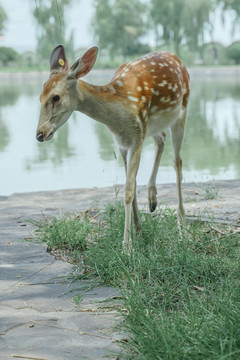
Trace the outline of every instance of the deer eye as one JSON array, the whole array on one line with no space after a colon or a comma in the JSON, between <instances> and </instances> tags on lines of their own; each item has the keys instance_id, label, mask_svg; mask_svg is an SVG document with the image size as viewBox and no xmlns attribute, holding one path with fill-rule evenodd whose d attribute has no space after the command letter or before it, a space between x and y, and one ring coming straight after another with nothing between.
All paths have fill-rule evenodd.
<instances>
[{"instance_id":1,"label":"deer eye","mask_svg":"<svg viewBox=\"0 0 240 360\"><path fill-rule=\"evenodd\" d=\"M52 98L53 103L54 102L58 102L60 100L60 96L58 95L54 95Z\"/></svg>"}]
</instances>

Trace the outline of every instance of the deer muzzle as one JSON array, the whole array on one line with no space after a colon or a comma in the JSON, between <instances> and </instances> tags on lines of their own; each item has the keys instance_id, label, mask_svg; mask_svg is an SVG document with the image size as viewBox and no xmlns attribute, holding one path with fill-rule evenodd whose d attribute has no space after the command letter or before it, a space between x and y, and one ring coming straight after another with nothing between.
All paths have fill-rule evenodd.
<instances>
[{"instance_id":1,"label":"deer muzzle","mask_svg":"<svg viewBox=\"0 0 240 360\"><path fill-rule=\"evenodd\" d=\"M36 135L36 139L40 142L43 142L44 140L43 133L41 132Z\"/></svg>"},{"instance_id":2,"label":"deer muzzle","mask_svg":"<svg viewBox=\"0 0 240 360\"><path fill-rule=\"evenodd\" d=\"M55 129L51 127L52 128L47 131L45 131L42 129L37 130L36 139L40 142L46 141L51 139L53 137L55 130Z\"/></svg>"}]
</instances>

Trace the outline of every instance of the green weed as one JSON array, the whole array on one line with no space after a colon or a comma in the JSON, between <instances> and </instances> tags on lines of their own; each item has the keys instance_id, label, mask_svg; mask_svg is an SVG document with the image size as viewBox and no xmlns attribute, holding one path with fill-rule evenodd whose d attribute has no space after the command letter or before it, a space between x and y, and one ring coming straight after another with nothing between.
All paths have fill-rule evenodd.
<instances>
[{"instance_id":1,"label":"green weed","mask_svg":"<svg viewBox=\"0 0 240 360\"><path fill-rule=\"evenodd\" d=\"M54 251L58 250L63 251L72 256L74 259L79 257L81 252L86 249L87 239L90 235L93 229L88 220L87 216L81 219L77 217L77 215L71 216L63 216L59 218L55 217L48 219L44 217L44 222L36 221L29 221L37 227L37 236L38 240L47 244L48 251Z\"/></svg>"},{"instance_id":2,"label":"green weed","mask_svg":"<svg viewBox=\"0 0 240 360\"><path fill-rule=\"evenodd\" d=\"M205 191L204 199L207 200L212 200L217 198L218 196L219 190L214 187L209 187L211 188L206 188Z\"/></svg>"},{"instance_id":3,"label":"green weed","mask_svg":"<svg viewBox=\"0 0 240 360\"><path fill-rule=\"evenodd\" d=\"M77 230L82 243L81 249L86 249L82 253L84 268L79 270L90 278L98 278L98 281L117 287L120 291L123 298L123 327L129 335L128 341L124 343L127 359L200 360L204 359L219 360L234 360L240 358L240 283L239 248L240 242L239 233L231 228L210 223L204 224L197 222L188 227L182 229L182 234L180 238L175 212L167 209L156 215L141 213L142 232L137 236L133 235L133 251L129 257L122 252L122 242L124 222L124 209L121 203L106 208L105 215L98 225L86 218ZM48 226L46 233L49 240L62 232L55 228L63 226L56 219L53 226ZM69 238L64 237L65 240L58 240L58 244L66 246ZM91 232L92 239L90 243L86 240ZM45 230L45 226L41 229L40 238Z\"/></svg>"}]
</instances>

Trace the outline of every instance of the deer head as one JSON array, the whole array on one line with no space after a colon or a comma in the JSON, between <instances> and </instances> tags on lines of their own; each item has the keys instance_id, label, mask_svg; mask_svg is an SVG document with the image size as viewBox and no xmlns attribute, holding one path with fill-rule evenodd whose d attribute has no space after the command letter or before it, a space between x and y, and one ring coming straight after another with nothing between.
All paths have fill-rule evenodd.
<instances>
[{"instance_id":1,"label":"deer head","mask_svg":"<svg viewBox=\"0 0 240 360\"><path fill-rule=\"evenodd\" d=\"M76 110L81 95L77 89L77 80L87 74L93 68L98 52L98 47L92 47L68 69L68 61L65 56L64 46L58 45L54 50L50 58L50 77L43 87L43 90L40 96L41 106L40 116L38 124L36 136L37 140L41 142L51 139L56 131L58 129L66 122L74 110Z\"/></svg>"}]
</instances>

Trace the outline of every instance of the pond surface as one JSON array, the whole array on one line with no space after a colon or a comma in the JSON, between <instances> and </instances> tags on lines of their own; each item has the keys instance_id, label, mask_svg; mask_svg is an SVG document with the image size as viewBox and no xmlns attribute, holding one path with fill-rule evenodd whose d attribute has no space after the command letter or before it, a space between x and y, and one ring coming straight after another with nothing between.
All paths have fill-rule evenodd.
<instances>
[{"instance_id":1,"label":"pond surface","mask_svg":"<svg viewBox=\"0 0 240 360\"><path fill-rule=\"evenodd\" d=\"M40 106L39 97L45 78L28 80L26 75L20 80L0 78L0 160L1 178L0 195L9 195L15 192L21 192L88 187L101 187L124 183L125 177L122 159L109 131L106 127L92 120L80 113L75 113L68 121L54 136L50 142L38 143L35 138ZM193 78L191 84L191 92L189 113L182 152L183 164L183 182L191 182L240 178L240 80L236 78L215 79ZM167 130L167 140L158 175L157 182L162 183L175 182L175 174L172 164L172 151L170 137ZM143 151L137 182L142 185L147 184L152 166L154 153L153 141L149 138L146 142ZM95 83L105 84L110 80L111 74L105 79L98 79ZM88 80L94 83L93 79Z\"/></svg>"}]
</instances>

